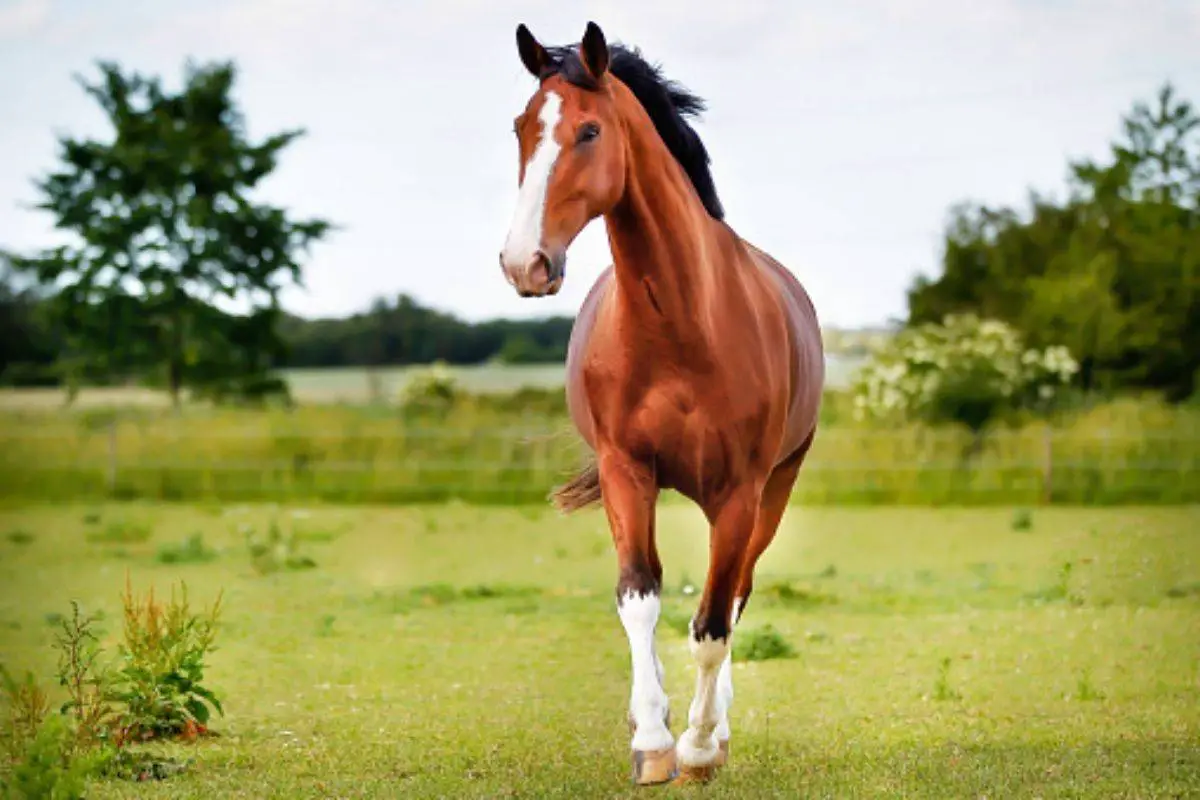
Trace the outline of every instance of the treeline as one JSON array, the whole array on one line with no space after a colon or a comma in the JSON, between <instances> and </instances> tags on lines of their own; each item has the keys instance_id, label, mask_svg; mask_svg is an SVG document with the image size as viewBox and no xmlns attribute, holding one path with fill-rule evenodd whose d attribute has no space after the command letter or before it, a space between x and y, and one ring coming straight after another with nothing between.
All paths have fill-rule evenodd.
<instances>
[{"instance_id":1,"label":"treeline","mask_svg":"<svg viewBox=\"0 0 1200 800\"><path fill-rule=\"evenodd\" d=\"M8 271L0 264L0 383L11 385L37 385L58 383L53 367L62 345L48 321L46 305L33 291L19 286Z\"/></svg>"},{"instance_id":2,"label":"treeline","mask_svg":"<svg viewBox=\"0 0 1200 800\"><path fill-rule=\"evenodd\" d=\"M940 276L918 279L909 292L910 325L940 320L948 313L969 311L1010 322L1032 346L1066 345L1081 364L1080 379L1083 390L1106 392L1125 388L1154 389L1174 401L1195 393L1200 369L1200 118L1191 104L1176 97L1168 84L1150 104L1138 103L1122 122L1122 135L1103 164L1087 160L1069 164L1069 193L1062 203L1034 195L1027 211L968 204L955 209L946 232Z\"/></svg>"},{"instance_id":3,"label":"treeline","mask_svg":"<svg viewBox=\"0 0 1200 800\"><path fill-rule=\"evenodd\" d=\"M285 316L280 324L280 334L285 348L284 367L315 367L424 364L439 360L454 364L476 364L494 360L510 363L562 362L565 357L572 324L570 317L554 317L531 320L497 320L469 323L453 315L422 306L408 295L402 294L393 301L378 300L369 311L343 318L313 319Z\"/></svg>"},{"instance_id":4,"label":"treeline","mask_svg":"<svg viewBox=\"0 0 1200 800\"><path fill-rule=\"evenodd\" d=\"M424 364L439 360L454 364L476 364L492 361L511 363L561 363L565 356L573 319L565 316L528 320L494 320L475 323L423 306L403 293L393 301L378 300L368 311L341 318L307 319L292 315L281 315L276 324L281 346L273 360L273 367L329 367ZM0 271L0 383L8 385L57 385L60 381L64 339L51 314L51 300L39 297L34 291L18 289L11 276ZM92 374L88 382L101 383L129 376Z\"/></svg>"}]
</instances>

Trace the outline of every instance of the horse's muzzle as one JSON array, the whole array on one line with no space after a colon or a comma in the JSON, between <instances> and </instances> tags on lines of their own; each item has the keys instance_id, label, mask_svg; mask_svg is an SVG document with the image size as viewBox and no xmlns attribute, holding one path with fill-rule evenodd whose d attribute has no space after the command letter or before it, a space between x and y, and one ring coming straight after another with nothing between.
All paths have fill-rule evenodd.
<instances>
[{"instance_id":1,"label":"horse's muzzle","mask_svg":"<svg viewBox=\"0 0 1200 800\"><path fill-rule=\"evenodd\" d=\"M500 264L509 282L522 297L534 297L554 295L558 292L562 285L565 272L565 253L550 255L539 248L525 263L514 264L503 251L500 255Z\"/></svg>"}]
</instances>

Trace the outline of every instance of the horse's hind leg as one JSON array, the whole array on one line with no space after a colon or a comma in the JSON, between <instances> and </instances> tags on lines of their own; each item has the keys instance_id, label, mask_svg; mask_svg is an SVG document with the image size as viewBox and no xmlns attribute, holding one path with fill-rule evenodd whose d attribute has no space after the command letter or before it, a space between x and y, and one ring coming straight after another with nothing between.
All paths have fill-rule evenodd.
<instances>
[{"instance_id":1,"label":"horse's hind leg","mask_svg":"<svg viewBox=\"0 0 1200 800\"><path fill-rule=\"evenodd\" d=\"M777 467L770 476L764 488L755 525L741 562L731 617L731 629L739 622L752 589L754 568L759 558L773 540L786 507L800 467L808 448L807 443L797 454ZM728 715L734 696L731 652L727 652L718 674L717 683L719 719L715 732L719 748L718 765L724 765L728 759L731 734Z\"/></svg>"},{"instance_id":2,"label":"horse's hind leg","mask_svg":"<svg viewBox=\"0 0 1200 800\"><path fill-rule=\"evenodd\" d=\"M754 571L758 560L773 540L787 506L800 469L813 441L811 434L796 452L786 460L775 467L768 479L761 498L758 519L741 564L736 599L739 616L743 612L752 590Z\"/></svg>"},{"instance_id":3,"label":"horse's hind leg","mask_svg":"<svg viewBox=\"0 0 1200 800\"><path fill-rule=\"evenodd\" d=\"M758 487L740 487L731 494L721 507L707 512L712 523L709 569L705 589L691 627L689 645L697 666L696 690L689 711L689 727L679 738L677 749L681 780L708 780L722 761L720 745L715 734L724 716L723 699L718 691L718 674L729 652L734 600L742 559L755 526L759 504Z\"/></svg>"}]
</instances>

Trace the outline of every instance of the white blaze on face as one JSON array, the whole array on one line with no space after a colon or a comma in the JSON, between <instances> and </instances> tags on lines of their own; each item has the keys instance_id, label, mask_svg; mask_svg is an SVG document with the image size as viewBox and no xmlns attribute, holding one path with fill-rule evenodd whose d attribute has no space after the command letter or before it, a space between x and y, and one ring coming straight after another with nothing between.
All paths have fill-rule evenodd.
<instances>
[{"instance_id":1,"label":"white blaze on face","mask_svg":"<svg viewBox=\"0 0 1200 800\"><path fill-rule=\"evenodd\" d=\"M538 116L541 126L540 138L532 156L525 166L523 179L518 193L515 210L504 248L503 256L505 263L522 268L532 260L535 253L541 246L547 189L552 170L561 149L553 135L560 120L561 110L561 98L556 92L547 92Z\"/></svg>"}]
</instances>

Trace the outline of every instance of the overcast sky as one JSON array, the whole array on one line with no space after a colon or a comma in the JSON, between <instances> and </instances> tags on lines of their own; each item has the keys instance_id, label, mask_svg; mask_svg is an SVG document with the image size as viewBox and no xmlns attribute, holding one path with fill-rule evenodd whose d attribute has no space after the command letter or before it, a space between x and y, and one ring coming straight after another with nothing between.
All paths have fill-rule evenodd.
<instances>
[{"instance_id":1,"label":"overcast sky","mask_svg":"<svg viewBox=\"0 0 1200 800\"><path fill-rule=\"evenodd\" d=\"M585 3L553 0L0 0L0 245L29 250L55 241L48 218L22 207L35 199L29 179L53 166L56 133L104 134L100 112L70 78L77 71L94 78L94 60L111 58L179 85L184 59L236 59L241 71L237 92L254 137L300 125L310 132L287 152L262 194L303 214L325 215L343 227L315 249L305 269L306 288L285 295L287 308L308 315L339 315L362 309L376 296L404 293L468 318L573 313L609 256L601 221L588 228L572 248L567 284L555 299L520 299L503 279L497 261L516 194L516 147L510 124L535 87L515 54L514 27L524 21L544 43L577 41L591 18L613 39L636 45L711 105L699 129L713 158L715 179L732 227L785 263L809 287L825 325L873 325L903 313L905 290L916 273L933 269L948 207L962 199L1019 205L1030 187L1061 194L1068 157L1103 156L1124 111L1169 78L1189 98L1200 102L1200 0L894 0L890 1L630 0Z\"/></svg>"}]
</instances>

